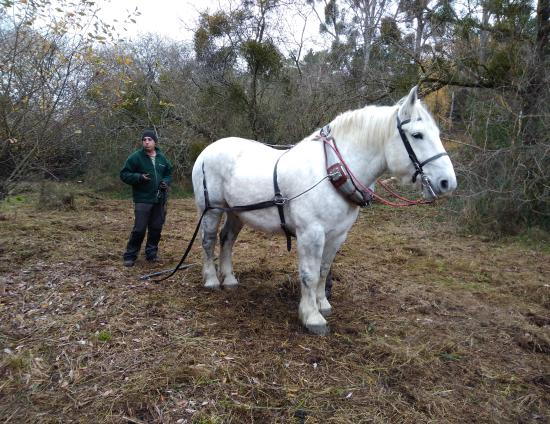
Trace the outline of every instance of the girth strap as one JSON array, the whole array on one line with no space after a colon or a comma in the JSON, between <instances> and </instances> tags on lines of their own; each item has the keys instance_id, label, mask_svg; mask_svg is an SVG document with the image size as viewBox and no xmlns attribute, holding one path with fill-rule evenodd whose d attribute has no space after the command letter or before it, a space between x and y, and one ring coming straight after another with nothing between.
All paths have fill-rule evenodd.
<instances>
[{"instance_id":1,"label":"girth strap","mask_svg":"<svg viewBox=\"0 0 550 424\"><path fill-rule=\"evenodd\" d=\"M277 167L280 159L288 150L278 158L275 164L273 173L274 197L273 201L277 207L281 223L280 222L281 227L285 233L287 244L287 250L290 251L291 249L291 239L292 233L288 227L285 220L284 211L284 206L289 199L282 196L278 183L277 172Z\"/></svg>"},{"instance_id":2,"label":"girth strap","mask_svg":"<svg viewBox=\"0 0 550 424\"><path fill-rule=\"evenodd\" d=\"M274 197L272 200L265 201L252 204L235 206L231 207L212 206L209 199L208 190L206 184L206 178L204 168L204 163L202 164L203 178L203 187L205 202L205 211L212 209L220 210L226 212L243 212L263 209L276 206L277 208L281 223L280 224L285 234L287 243L287 250L291 251L291 237L295 236L286 223L284 212L284 205L288 202L288 198L284 197L281 193L277 176L277 168L280 158L287 152L284 152L277 160L274 167L273 175Z\"/></svg>"}]
</instances>

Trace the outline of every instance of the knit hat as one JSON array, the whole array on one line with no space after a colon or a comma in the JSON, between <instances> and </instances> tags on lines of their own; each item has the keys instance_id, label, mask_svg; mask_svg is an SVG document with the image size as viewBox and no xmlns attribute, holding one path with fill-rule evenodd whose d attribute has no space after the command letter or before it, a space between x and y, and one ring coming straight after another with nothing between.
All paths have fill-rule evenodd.
<instances>
[{"instance_id":1,"label":"knit hat","mask_svg":"<svg viewBox=\"0 0 550 424\"><path fill-rule=\"evenodd\" d=\"M158 139L155 131L151 129L148 129L144 131L141 138L142 142L145 137L149 137L153 139L157 144L158 140Z\"/></svg>"}]
</instances>

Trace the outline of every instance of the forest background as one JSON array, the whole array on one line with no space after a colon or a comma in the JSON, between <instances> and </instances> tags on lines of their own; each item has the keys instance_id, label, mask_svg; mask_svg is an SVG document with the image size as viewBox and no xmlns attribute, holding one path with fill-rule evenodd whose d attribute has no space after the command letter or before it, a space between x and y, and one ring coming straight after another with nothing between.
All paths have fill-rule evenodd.
<instances>
[{"instance_id":1,"label":"forest background","mask_svg":"<svg viewBox=\"0 0 550 424\"><path fill-rule=\"evenodd\" d=\"M219 138L234 135L276 144L294 144L344 111L370 104L393 104L417 83L442 132L443 140L455 164L460 190L446 208L468 229L495 235L550 231L550 71L550 3L546 0L399 1L385 0L234 0L221 10L204 10L193 30L193 42L174 41L152 34L130 41L121 40L121 29L135 23L132 13L119 23L106 22L99 17L97 4L88 0L0 0L0 202L15 198L31 181L42 185L42 197L52 193L52 181L63 196L70 196L76 184L106 194L126 192L117 174L127 155L138 145L141 130L153 126L159 135L161 147L175 166L176 194L190 192L189 176L195 158L205 146ZM313 14L319 20L319 31L329 43L323 49L308 45L302 26L291 33L283 28L282 17L288 14Z\"/></svg>"}]
</instances>

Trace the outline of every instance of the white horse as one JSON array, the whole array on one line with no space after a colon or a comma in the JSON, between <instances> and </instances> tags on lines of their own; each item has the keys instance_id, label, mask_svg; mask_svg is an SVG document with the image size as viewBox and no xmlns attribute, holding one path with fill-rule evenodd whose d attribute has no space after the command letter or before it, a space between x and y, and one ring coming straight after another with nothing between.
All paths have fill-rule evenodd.
<instances>
[{"instance_id":1,"label":"white horse","mask_svg":"<svg viewBox=\"0 0 550 424\"><path fill-rule=\"evenodd\" d=\"M416 86L395 106L370 106L340 114L330 124L330 130L343 159L360 184L368 187L382 174L387 171L403 183L411 184L414 178L416 187L423 189L425 197L445 195L454 191L457 183L453 167L440 140L438 127L418 98ZM192 175L196 204L200 215L206 210L205 186L208 190L209 205L225 208L265 201L274 198L273 171L278 159L277 179L281 192L287 199L301 193L328 176L323 142L316 131L285 153L255 141L234 137L221 139L208 146L196 160ZM335 256L357 218L360 207L347 199L326 179L313 189L285 204L283 209L288 229L296 236L301 286L301 299L299 305L299 318L306 328L315 334L325 334L328 330L325 318L331 311L331 306L325 295L325 281ZM201 225L203 253L203 276L206 288L235 287L238 283L233 272L232 249L243 223L264 232L283 233L277 206L251 211L230 211L219 209L210 209L205 212ZM416 170L401 137L406 138L420 162L425 176L432 182L430 190L416 178ZM224 213L226 218L220 237L219 270L217 274L214 262L214 252L219 224Z\"/></svg>"}]
</instances>

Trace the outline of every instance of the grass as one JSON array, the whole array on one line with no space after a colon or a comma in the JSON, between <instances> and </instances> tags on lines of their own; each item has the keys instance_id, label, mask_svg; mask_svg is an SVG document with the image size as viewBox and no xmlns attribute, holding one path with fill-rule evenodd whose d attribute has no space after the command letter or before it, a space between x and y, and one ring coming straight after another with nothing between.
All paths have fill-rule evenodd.
<instances>
[{"instance_id":1,"label":"grass","mask_svg":"<svg viewBox=\"0 0 550 424\"><path fill-rule=\"evenodd\" d=\"M132 202L75 193L74 209L37 209L33 192L0 204L0 368L0 421L31 423L59 422L106 423L132 422L165 423L291 423L545 422L550 419L550 314L549 261L547 246L523 240L488 241L482 237L464 235L442 218L437 207L396 210L377 206L364 210L334 262L333 316L329 317L330 336L318 337L308 334L298 322L299 285L294 251L287 255L283 239L244 229L235 248L235 269L241 285L236 291L204 292L199 267L191 268L160 284L139 281L137 276L175 265L196 223L195 207L189 199L171 199L161 248L163 262L154 267L140 258L133 269L121 267L121 254L132 223ZM190 262L200 261L198 245L192 250Z\"/></svg>"}]
</instances>

